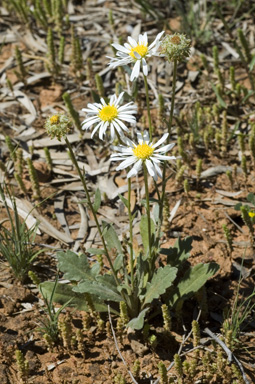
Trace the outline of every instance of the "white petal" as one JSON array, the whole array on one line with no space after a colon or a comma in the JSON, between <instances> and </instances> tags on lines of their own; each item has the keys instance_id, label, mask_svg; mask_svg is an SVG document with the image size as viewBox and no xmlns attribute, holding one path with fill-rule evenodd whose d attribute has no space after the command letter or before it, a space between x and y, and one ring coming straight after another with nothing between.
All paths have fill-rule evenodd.
<instances>
[{"instance_id":1,"label":"white petal","mask_svg":"<svg viewBox=\"0 0 255 384\"><path fill-rule=\"evenodd\" d=\"M153 155L153 157L155 156L156 159L163 160L173 160L177 158L174 156L168 156L157 154L155 155Z\"/></svg>"},{"instance_id":2,"label":"white petal","mask_svg":"<svg viewBox=\"0 0 255 384\"><path fill-rule=\"evenodd\" d=\"M156 153L159 152L165 153L169 151L173 148L174 144L173 142L173 145L171 144L166 145L160 148L155 151Z\"/></svg>"},{"instance_id":3,"label":"white petal","mask_svg":"<svg viewBox=\"0 0 255 384\"><path fill-rule=\"evenodd\" d=\"M153 164L150 160L146 159L145 163L148 171L151 176L156 180L157 178L155 169ZM155 177L156 175L156 179Z\"/></svg>"},{"instance_id":4,"label":"white petal","mask_svg":"<svg viewBox=\"0 0 255 384\"><path fill-rule=\"evenodd\" d=\"M131 156L131 157L124 160L116 169L117 171L122 170L135 163L137 160L136 158Z\"/></svg>"},{"instance_id":5,"label":"white petal","mask_svg":"<svg viewBox=\"0 0 255 384\"><path fill-rule=\"evenodd\" d=\"M143 57L142 62L143 69L143 73L146 77L148 74L148 66L145 59Z\"/></svg>"},{"instance_id":6,"label":"white petal","mask_svg":"<svg viewBox=\"0 0 255 384\"><path fill-rule=\"evenodd\" d=\"M133 53L136 59L139 60L143 57L137 52L135 50Z\"/></svg>"},{"instance_id":7,"label":"white petal","mask_svg":"<svg viewBox=\"0 0 255 384\"><path fill-rule=\"evenodd\" d=\"M112 45L115 49L124 53L127 53L128 55L129 51L126 47L119 45L121 44L114 44L116 43L112 44Z\"/></svg>"},{"instance_id":8,"label":"white petal","mask_svg":"<svg viewBox=\"0 0 255 384\"><path fill-rule=\"evenodd\" d=\"M157 35L155 39L150 45L148 48L149 50L153 47L155 46L155 45L160 39L164 33L164 31L163 31Z\"/></svg>"},{"instance_id":9,"label":"white petal","mask_svg":"<svg viewBox=\"0 0 255 384\"><path fill-rule=\"evenodd\" d=\"M165 133L160 139L158 142L151 146L154 148L155 148L162 144L167 138L169 134L167 133Z\"/></svg>"},{"instance_id":10,"label":"white petal","mask_svg":"<svg viewBox=\"0 0 255 384\"><path fill-rule=\"evenodd\" d=\"M137 42L130 36L128 36L128 40L131 46L134 48L137 46Z\"/></svg>"},{"instance_id":11,"label":"white petal","mask_svg":"<svg viewBox=\"0 0 255 384\"><path fill-rule=\"evenodd\" d=\"M157 165L155 161L151 160L153 161L153 164L157 173L160 178L162 178L162 173L161 168Z\"/></svg>"},{"instance_id":12,"label":"white petal","mask_svg":"<svg viewBox=\"0 0 255 384\"><path fill-rule=\"evenodd\" d=\"M131 74L130 81L132 81L137 78L139 77L140 67L140 60L137 60L135 64Z\"/></svg>"},{"instance_id":13,"label":"white petal","mask_svg":"<svg viewBox=\"0 0 255 384\"><path fill-rule=\"evenodd\" d=\"M100 122L100 123L96 125L96 126L92 132L91 134L91 138L93 138L93 137L96 132L101 126L103 123L104 122Z\"/></svg>"},{"instance_id":14,"label":"white petal","mask_svg":"<svg viewBox=\"0 0 255 384\"><path fill-rule=\"evenodd\" d=\"M135 162L135 164L132 169L131 169L127 175L127 178L133 177L133 176L137 175L140 169L142 164L142 160L140 158L136 164Z\"/></svg>"},{"instance_id":15,"label":"white petal","mask_svg":"<svg viewBox=\"0 0 255 384\"><path fill-rule=\"evenodd\" d=\"M118 98L117 99L115 104L118 105L121 101L123 97L124 93L125 92L121 92ZM125 107L124 105L123 107Z\"/></svg>"}]
</instances>

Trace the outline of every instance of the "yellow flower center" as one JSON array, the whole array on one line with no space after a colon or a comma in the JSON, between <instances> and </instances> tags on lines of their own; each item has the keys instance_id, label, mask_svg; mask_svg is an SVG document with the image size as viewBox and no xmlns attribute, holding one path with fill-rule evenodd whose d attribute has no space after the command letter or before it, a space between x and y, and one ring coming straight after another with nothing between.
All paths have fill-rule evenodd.
<instances>
[{"instance_id":1,"label":"yellow flower center","mask_svg":"<svg viewBox=\"0 0 255 384\"><path fill-rule=\"evenodd\" d=\"M50 121L51 125L56 124L60 123L59 122L59 116L57 115L52 115L54 116L50 117Z\"/></svg>"},{"instance_id":2,"label":"yellow flower center","mask_svg":"<svg viewBox=\"0 0 255 384\"><path fill-rule=\"evenodd\" d=\"M150 158L154 151L154 149L150 146L148 144L142 143L144 144L139 144L134 150L133 148L133 152L136 157L140 159L145 160L149 158Z\"/></svg>"},{"instance_id":3,"label":"yellow flower center","mask_svg":"<svg viewBox=\"0 0 255 384\"><path fill-rule=\"evenodd\" d=\"M252 219L255 215L255 212L249 212L249 215Z\"/></svg>"},{"instance_id":4,"label":"yellow flower center","mask_svg":"<svg viewBox=\"0 0 255 384\"><path fill-rule=\"evenodd\" d=\"M117 117L118 115L118 111L116 107L115 106L107 105L108 106L104 106L100 111L98 115L99 118L104 121L111 121Z\"/></svg>"},{"instance_id":5,"label":"yellow flower center","mask_svg":"<svg viewBox=\"0 0 255 384\"><path fill-rule=\"evenodd\" d=\"M148 46L146 45L140 44L142 45L138 45L134 48L132 48L129 54L132 58L137 60L136 56L135 56L134 52L137 52L141 57L145 57L148 51Z\"/></svg>"}]
</instances>

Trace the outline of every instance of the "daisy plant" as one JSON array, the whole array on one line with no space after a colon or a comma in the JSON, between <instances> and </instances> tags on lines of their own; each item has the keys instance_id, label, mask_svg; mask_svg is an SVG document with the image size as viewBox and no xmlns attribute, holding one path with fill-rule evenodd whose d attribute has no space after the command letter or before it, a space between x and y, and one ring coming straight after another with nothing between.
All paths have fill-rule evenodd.
<instances>
[{"instance_id":1,"label":"daisy plant","mask_svg":"<svg viewBox=\"0 0 255 384\"><path fill-rule=\"evenodd\" d=\"M54 118L48 119L46 125L49 135L65 139L71 159L81 179L86 197L85 203L92 212L102 244L102 248L91 248L86 250L86 254L78 254L69 250L57 252L58 268L70 283L54 285L49 282L41 284L41 289L47 298L55 288L55 298L61 305L72 297L72 303L80 309L91 310L91 306L98 311L107 311L107 304L111 303L111 310L116 314L116 306L113 302L119 303L121 309L125 308L127 326L136 329L142 329L145 319L150 311L150 318L157 314L158 303L163 302L171 308L178 304L179 311L184 301L203 286L208 278L214 275L218 268L215 263L199 264L192 267L185 262L189 256L192 239L178 240L172 248L160 248L163 208L166 180L166 163L176 158L169 153L175 144L170 142L170 129L172 124L176 77L176 67L173 78L172 99L168 132L164 133L158 140L152 138L152 132L147 80L148 70L147 58L157 54L165 55L169 61L172 57L175 64L181 59L180 46L186 58L190 46L183 36L164 41L160 47L162 31L148 47L147 34L139 35L138 42L130 37L125 45L112 44L117 51L116 58L112 58L110 65L113 69L119 65L134 64L131 76L131 81L138 78L142 66L145 84L149 127L149 132L137 132L137 140L129 138L134 136L126 124L135 125L136 105L131 102L125 105L121 105L123 94L110 96L109 102L102 98L100 103L89 104L84 110L88 115L81 125L87 130L93 127L92 138L98 130L101 140L109 129L112 139L117 136L119 140L119 146L112 146L113 152L110 157L111 161L119 163L116 168L117 172L127 171L128 187L128 198L118 195L127 208L129 220L129 231L122 243L113 225L99 220L98 214L101 203L101 192L97 189L94 198L89 191L84 173L80 169L71 145L68 139L66 125ZM131 210L131 197L132 179L141 172L144 181L145 191L145 213L141 203L140 233L142 240L142 249L136 250L133 245L133 220L137 212ZM150 199L148 177L153 178L158 199ZM98 263L91 264L88 259L88 254L98 256ZM161 193L157 184L159 178L163 179ZM107 265L102 267L103 256ZM153 201L154 208L151 212L151 205ZM55 127L59 123L59 132Z\"/></svg>"}]
</instances>

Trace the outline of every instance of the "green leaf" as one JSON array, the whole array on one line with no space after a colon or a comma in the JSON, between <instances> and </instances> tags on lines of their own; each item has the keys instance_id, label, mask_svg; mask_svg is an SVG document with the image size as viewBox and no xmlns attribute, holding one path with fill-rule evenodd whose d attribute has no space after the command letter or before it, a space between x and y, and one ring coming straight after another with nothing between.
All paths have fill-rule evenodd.
<instances>
[{"instance_id":1,"label":"green leaf","mask_svg":"<svg viewBox=\"0 0 255 384\"><path fill-rule=\"evenodd\" d=\"M95 212L97 212L100 207L101 203L101 193L99 189L100 188L97 188L95 194L95 198L93 206Z\"/></svg>"},{"instance_id":2,"label":"green leaf","mask_svg":"<svg viewBox=\"0 0 255 384\"><path fill-rule=\"evenodd\" d=\"M124 256L123 254L119 254L115 259L113 264L114 268L114 269L116 272L120 270L123 265L123 256Z\"/></svg>"},{"instance_id":3,"label":"green leaf","mask_svg":"<svg viewBox=\"0 0 255 384\"><path fill-rule=\"evenodd\" d=\"M249 193L247 197L247 200L252 204L255 206L255 195L253 193Z\"/></svg>"},{"instance_id":4,"label":"green leaf","mask_svg":"<svg viewBox=\"0 0 255 384\"><path fill-rule=\"evenodd\" d=\"M92 295L94 295L102 300L112 301L119 302L123 300L122 297L117 290L116 284L114 279L112 275L108 275L106 274L102 276L97 276L96 280L94 281L84 280L86 281L81 281L78 285L73 287L73 291L75 292L86 293L84 292L89 293Z\"/></svg>"},{"instance_id":5,"label":"green leaf","mask_svg":"<svg viewBox=\"0 0 255 384\"><path fill-rule=\"evenodd\" d=\"M99 266L91 268L88 261L87 256L84 254L77 255L77 254L69 250L65 252L63 251L57 252L58 266L61 271L64 272L64 278L73 281L78 281L82 279L93 281L95 277L99 272Z\"/></svg>"},{"instance_id":6,"label":"green leaf","mask_svg":"<svg viewBox=\"0 0 255 384\"><path fill-rule=\"evenodd\" d=\"M126 198L119 194L120 195L118 195L120 199L126 207L127 208L128 208L128 204L129 206L128 201Z\"/></svg>"},{"instance_id":7,"label":"green leaf","mask_svg":"<svg viewBox=\"0 0 255 384\"><path fill-rule=\"evenodd\" d=\"M66 304L70 299L71 301L70 306L75 306L78 310L88 311L89 309L84 298L84 295L80 293L77 293L72 290L73 286L69 284L62 284L58 283L56 287L55 292L53 296L53 301L62 305ZM40 284L40 289L44 297L48 300L50 300L51 295L54 288L54 282L44 282ZM91 295L92 300L96 311L101 312L107 312L108 310L107 306L95 296ZM117 314L117 311L113 311L113 312Z\"/></svg>"},{"instance_id":8,"label":"green leaf","mask_svg":"<svg viewBox=\"0 0 255 384\"><path fill-rule=\"evenodd\" d=\"M219 268L218 264L212 262L205 264L201 263L189 268L184 275L181 280L178 284L178 286L173 289L171 295L169 302L169 306L174 306L179 299L183 300L183 301L194 295L201 287L203 287L207 280L211 277L217 272Z\"/></svg>"},{"instance_id":9,"label":"green leaf","mask_svg":"<svg viewBox=\"0 0 255 384\"><path fill-rule=\"evenodd\" d=\"M141 330L143 327L144 323L144 319L146 314L149 309L150 308L146 308L140 312L138 316L138 317L132 319L127 325L127 327L131 327L129 328L136 330Z\"/></svg>"},{"instance_id":10,"label":"green leaf","mask_svg":"<svg viewBox=\"0 0 255 384\"><path fill-rule=\"evenodd\" d=\"M214 91L219 102L222 107L226 109L227 107L226 103L225 102L220 95L217 88L211 83L212 88Z\"/></svg>"},{"instance_id":11,"label":"green leaf","mask_svg":"<svg viewBox=\"0 0 255 384\"><path fill-rule=\"evenodd\" d=\"M140 225L140 231L142 239L142 241L144 249L144 254L147 255L149 248L149 239L148 224L148 220L147 215L143 215L141 218ZM151 221L151 234L154 234L155 232L155 225L153 220L151 218L150 223Z\"/></svg>"},{"instance_id":12,"label":"green leaf","mask_svg":"<svg viewBox=\"0 0 255 384\"><path fill-rule=\"evenodd\" d=\"M191 249L192 249L192 237L188 237L184 239L183 240L179 238L175 243L174 246L167 249L163 248L160 249L160 253L166 255L167 255L167 264L168 264L179 269L182 263L189 258Z\"/></svg>"},{"instance_id":13,"label":"green leaf","mask_svg":"<svg viewBox=\"0 0 255 384\"><path fill-rule=\"evenodd\" d=\"M167 266L162 267L157 270L157 273L154 274L152 279L150 283L149 281L146 286L146 293L144 299L143 306L150 303L161 295L165 293L166 289L169 288L176 277L178 271L177 268L172 267L169 265L165 265Z\"/></svg>"},{"instance_id":14,"label":"green leaf","mask_svg":"<svg viewBox=\"0 0 255 384\"><path fill-rule=\"evenodd\" d=\"M249 70L251 73L253 69L255 64L255 55L253 55L252 59L249 65Z\"/></svg>"},{"instance_id":15,"label":"green leaf","mask_svg":"<svg viewBox=\"0 0 255 384\"><path fill-rule=\"evenodd\" d=\"M104 249L94 248L90 248L85 251L93 255L101 255L105 254L105 253Z\"/></svg>"},{"instance_id":16,"label":"green leaf","mask_svg":"<svg viewBox=\"0 0 255 384\"><path fill-rule=\"evenodd\" d=\"M118 238L118 236L112 225L105 222L103 222L103 235L105 240L106 240L108 248L112 250L116 249L118 253L123 253L121 243Z\"/></svg>"}]
</instances>

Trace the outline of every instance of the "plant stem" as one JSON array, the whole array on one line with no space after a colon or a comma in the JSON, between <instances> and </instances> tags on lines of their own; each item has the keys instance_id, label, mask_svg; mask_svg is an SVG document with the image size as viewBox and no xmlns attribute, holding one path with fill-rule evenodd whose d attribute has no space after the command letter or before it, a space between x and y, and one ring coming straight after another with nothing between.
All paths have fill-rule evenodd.
<instances>
[{"instance_id":1,"label":"plant stem","mask_svg":"<svg viewBox=\"0 0 255 384\"><path fill-rule=\"evenodd\" d=\"M167 144L169 143L170 139L171 130L173 117L174 110L175 98L176 83L177 71L177 60L174 60L173 75L172 91L171 106L170 112L170 116L168 124L168 132L169 134L167 140Z\"/></svg>"},{"instance_id":2,"label":"plant stem","mask_svg":"<svg viewBox=\"0 0 255 384\"><path fill-rule=\"evenodd\" d=\"M119 285L119 281L115 270L113 265L109 254L107 248L104 238L102 234L101 228L99 223L91 201L89 193L87 188L86 181L80 169L72 148L72 147L67 137L65 137L65 141L69 150L70 156L73 163L78 173L84 189L88 203L89 207L92 212L98 231L101 239L106 257L109 263L115 279L117 285Z\"/></svg>"},{"instance_id":3,"label":"plant stem","mask_svg":"<svg viewBox=\"0 0 255 384\"><path fill-rule=\"evenodd\" d=\"M145 183L146 201L146 205L148 224L148 229L149 247L149 259L151 262L151 256L152 252L151 247L152 249L151 242L151 229L150 212L149 195L148 181L148 177L147 170L145 163L143 163L144 179Z\"/></svg>"},{"instance_id":4,"label":"plant stem","mask_svg":"<svg viewBox=\"0 0 255 384\"><path fill-rule=\"evenodd\" d=\"M149 96L148 85L147 76L144 75L144 81L145 87L146 99L147 109L149 125L149 131L150 143L152 140L152 127L151 118L150 107Z\"/></svg>"},{"instance_id":5,"label":"plant stem","mask_svg":"<svg viewBox=\"0 0 255 384\"><path fill-rule=\"evenodd\" d=\"M132 292L134 288L134 269L133 250L133 227L132 229L133 221L131 209L131 180L132 179L128 178L128 210L129 220L130 236L130 240L129 238L130 244L130 260L131 278L131 282Z\"/></svg>"},{"instance_id":6,"label":"plant stem","mask_svg":"<svg viewBox=\"0 0 255 384\"><path fill-rule=\"evenodd\" d=\"M172 91L171 105L170 114L168 125L168 131L167 144L169 144L173 118L174 109L175 101L176 80L177 78L177 60L174 60L173 74ZM166 179L166 162L165 160L163 168L162 185L162 191L160 207L159 216L159 225L157 231L157 242L159 242L160 231L161 229L163 217L163 206L165 197Z\"/></svg>"}]
</instances>

